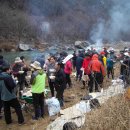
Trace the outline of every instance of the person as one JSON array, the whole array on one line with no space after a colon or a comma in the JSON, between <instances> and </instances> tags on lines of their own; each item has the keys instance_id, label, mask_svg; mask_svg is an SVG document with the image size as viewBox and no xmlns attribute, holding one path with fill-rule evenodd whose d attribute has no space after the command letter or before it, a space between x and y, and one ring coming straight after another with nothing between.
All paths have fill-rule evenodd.
<instances>
[{"instance_id":1,"label":"person","mask_svg":"<svg viewBox=\"0 0 130 130\"><path fill-rule=\"evenodd\" d=\"M76 60L77 58L76 51L74 51L72 60L73 62L73 68L75 71L76 65Z\"/></svg>"},{"instance_id":2,"label":"person","mask_svg":"<svg viewBox=\"0 0 130 130\"><path fill-rule=\"evenodd\" d=\"M1 99L1 96L0 97L0 120L2 118L2 114L3 102ZM0 67L0 75L2 72L2 67ZM0 94L1 95L1 92Z\"/></svg>"},{"instance_id":3,"label":"person","mask_svg":"<svg viewBox=\"0 0 130 130\"><path fill-rule=\"evenodd\" d=\"M114 71L113 66L114 68L114 63L112 59L110 58L108 58L107 61L107 77L109 78L110 73L112 77L112 79L114 79Z\"/></svg>"},{"instance_id":4,"label":"person","mask_svg":"<svg viewBox=\"0 0 130 130\"><path fill-rule=\"evenodd\" d=\"M0 97L0 120L2 117L2 113L3 103L1 99L1 96ZM1 95L1 92L0 94Z\"/></svg>"},{"instance_id":5,"label":"person","mask_svg":"<svg viewBox=\"0 0 130 130\"><path fill-rule=\"evenodd\" d=\"M81 68L82 68L83 61L84 57L83 59L83 54L81 53L80 52L76 60L76 81L79 79L80 82L82 76L82 72Z\"/></svg>"},{"instance_id":6,"label":"person","mask_svg":"<svg viewBox=\"0 0 130 130\"><path fill-rule=\"evenodd\" d=\"M61 63L56 63L56 74L55 81L55 85L56 93L57 91L56 97L59 101L60 102L60 106L63 107L64 106L63 101L63 96L64 90L66 87L66 79L64 71L61 67Z\"/></svg>"},{"instance_id":7,"label":"person","mask_svg":"<svg viewBox=\"0 0 130 130\"><path fill-rule=\"evenodd\" d=\"M70 89L71 86L72 88L72 84L71 80L70 75L72 72L72 65L71 58L74 57L70 55L66 56L68 57L68 59L65 64L64 70L66 77L66 86L68 83ZM67 58L66 57L66 59L67 59Z\"/></svg>"},{"instance_id":8,"label":"person","mask_svg":"<svg viewBox=\"0 0 130 130\"><path fill-rule=\"evenodd\" d=\"M102 48L104 49L106 59L108 56L108 52L106 47Z\"/></svg>"},{"instance_id":9,"label":"person","mask_svg":"<svg viewBox=\"0 0 130 130\"><path fill-rule=\"evenodd\" d=\"M24 73L23 74L25 78L27 75L28 70L29 72L29 68L26 64L25 62L25 58L26 57L22 56L19 58L21 59L24 66L23 71L24 69ZM24 81L25 86L29 86L29 85L26 80L26 77Z\"/></svg>"},{"instance_id":10,"label":"person","mask_svg":"<svg viewBox=\"0 0 130 130\"><path fill-rule=\"evenodd\" d=\"M88 86L89 90L92 83L92 79L91 81L92 77L90 70L89 65L91 61L91 55L88 53L86 53L85 56L82 66L84 73L84 74L89 76ZM83 83L84 88L85 88L85 84L86 84L84 80Z\"/></svg>"},{"instance_id":11,"label":"person","mask_svg":"<svg viewBox=\"0 0 130 130\"><path fill-rule=\"evenodd\" d=\"M43 119L44 115L44 95L45 85L46 79L46 75L43 71L39 62L37 61L36 61L30 65L34 70L34 71L31 76L30 82L32 91L33 102L35 115L33 118L34 120L38 120L41 116Z\"/></svg>"},{"instance_id":12,"label":"person","mask_svg":"<svg viewBox=\"0 0 130 130\"><path fill-rule=\"evenodd\" d=\"M18 101L16 96L14 92L14 87L15 89L16 85L11 75L10 74L10 66L8 65L4 66L3 65L2 73L0 73L0 86L1 100L3 101L4 107L4 113L6 124L11 124L12 122L11 116L11 112L10 107L13 107L14 108L16 113L18 117L18 122L20 125L24 123L24 119L21 108L19 101Z\"/></svg>"},{"instance_id":13,"label":"person","mask_svg":"<svg viewBox=\"0 0 130 130\"><path fill-rule=\"evenodd\" d=\"M128 84L130 84L130 79L129 81L130 73L130 57L129 53L124 53L125 56L123 62L121 62L120 74L123 76L124 83L125 82Z\"/></svg>"},{"instance_id":14,"label":"person","mask_svg":"<svg viewBox=\"0 0 130 130\"><path fill-rule=\"evenodd\" d=\"M103 78L105 75L105 69L102 63L99 61L98 56L97 54L94 54L92 58L92 60L90 64L90 70L93 78L91 82L94 82L91 84L90 91L91 93L93 90L93 85L95 82L95 91L98 92L99 92L98 86L99 87L100 86L101 87L102 82L103 84Z\"/></svg>"},{"instance_id":15,"label":"person","mask_svg":"<svg viewBox=\"0 0 130 130\"><path fill-rule=\"evenodd\" d=\"M15 60L15 62L12 66L12 73L14 76L15 77L19 78L18 79L19 91L18 89L19 95L20 98L21 96L21 92L24 88L26 78L25 80L25 74L24 73L26 68L26 64L25 66L24 64L20 58L21 57L16 57Z\"/></svg>"},{"instance_id":16,"label":"person","mask_svg":"<svg viewBox=\"0 0 130 130\"><path fill-rule=\"evenodd\" d=\"M99 60L103 63L104 67L106 67L107 57L106 59L105 52L101 51L103 52L100 53Z\"/></svg>"},{"instance_id":17,"label":"person","mask_svg":"<svg viewBox=\"0 0 130 130\"><path fill-rule=\"evenodd\" d=\"M56 60L55 62L55 57L51 56L50 59L50 61L47 67L47 73L49 85L51 92L51 96L54 97L55 93L54 95L55 83L55 78L52 76L55 76L55 72L56 72L55 68Z\"/></svg>"},{"instance_id":18,"label":"person","mask_svg":"<svg viewBox=\"0 0 130 130\"><path fill-rule=\"evenodd\" d=\"M9 63L4 59L4 58L1 54L0 56L0 68L3 68L1 67L5 65Z\"/></svg>"}]
</instances>

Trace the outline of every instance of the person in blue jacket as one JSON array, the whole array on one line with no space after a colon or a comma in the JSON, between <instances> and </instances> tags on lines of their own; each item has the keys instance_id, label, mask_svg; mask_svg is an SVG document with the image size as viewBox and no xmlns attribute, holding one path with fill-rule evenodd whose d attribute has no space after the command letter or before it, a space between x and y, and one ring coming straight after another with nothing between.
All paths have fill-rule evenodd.
<instances>
[{"instance_id":1,"label":"person in blue jacket","mask_svg":"<svg viewBox=\"0 0 130 130\"><path fill-rule=\"evenodd\" d=\"M109 79L111 73L112 79L114 79L114 68L113 70L114 64L113 59L111 57L107 59L107 76Z\"/></svg>"},{"instance_id":2,"label":"person in blue jacket","mask_svg":"<svg viewBox=\"0 0 130 130\"><path fill-rule=\"evenodd\" d=\"M83 53L79 52L79 54L76 60L76 81L79 79L80 82L82 75L82 70L81 70L83 62L84 57Z\"/></svg>"}]
</instances>

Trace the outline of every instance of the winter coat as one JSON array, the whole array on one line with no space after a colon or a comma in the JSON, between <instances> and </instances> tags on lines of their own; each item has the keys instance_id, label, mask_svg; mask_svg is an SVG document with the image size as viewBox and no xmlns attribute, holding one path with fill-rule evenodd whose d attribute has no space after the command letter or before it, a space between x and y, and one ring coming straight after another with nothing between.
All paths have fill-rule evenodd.
<instances>
[{"instance_id":1,"label":"winter coat","mask_svg":"<svg viewBox=\"0 0 130 130\"><path fill-rule=\"evenodd\" d=\"M89 65L91 61L91 58L87 59L85 57L82 65L82 66L84 69L85 74L89 74L88 75L91 73L90 70L90 66Z\"/></svg>"},{"instance_id":2,"label":"winter coat","mask_svg":"<svg viewBox=\"0 0 130 130\"><path fill-rule=\"evenodd\" d=\"M16 85L12 77L10 77L12 76L7 73L3 72L4 73L0 73L0 95L1 93L0 97L1 95L1 100L5 101L9 101L16 98L16 96L14 92L14 87L15 89Z\"/></svg>"},{"instance_id":3,"label":"winter coat","mask_svg":"<svg viewBox=\"0 0 130 130\"><path fill-rule=\"evenodd\" d=\"M43 74L43 70L39 70L34 72L32 73L34 74L32 74L30 82L32 86L32 93L38 93L36 94L44 92L45 88L46 76L46 75L44 72Z\"/></svg>"},{"instance_id":4,"label":"winter coat","mask_svg":"<svg viewBox=\"0 0 130 130\"><path fill-rule=\"evenodd\" d=\"M70 60L68 61L67 61L64 68L64 72L67 74L71 74L72 72L72 64Z\"/></svg>"},{"instance_id":5,"label":"winter coat","mask_svg":"<svg viewBox=\"0 0 130 130\"><path fill-rule=\"evenodd\" d=\"M54 77L55 75L55 71L56 73L55 67L55 63L51 64L49 63L47 67L47 74L49 82L55 82L55 79L53 79L53 80L48 77L53 75ZM52 70L53 70L53 71L52 72Z\"/></svg>"},{"instance_id":6,"label":"winter coat","mask_svg":"<svg viewBox=\"0 0 130 130\"><path fill-rule=\"evenodd\" d=\"M91 72L103 73L102 74L104 77L105 75L105 69L103 65L98 59L98 55L96 54L94 54L92 58L92 60L90 64L90 68Z\"/></svg>"},{"instance_id":7,"label":"winter coat","mask_svg":"<svg viewBox=\"0 0 130 130\"><path fill-rule=\"evenodd\" d=\"M114 65L114 63L112 59L108 58L107 61L107 68L108 68L112 69Z\"/></svg>"},{"instance_id":8,"label":"winter coat","mask_svg":"<svg viewBox=\"0 0 130 130\"><path fill-rule=\"evenodd\" d=\"M66 87L66 79L65 74L63 69L60 69L60 70L56 72L55 84L56 86L60 86L64 88Z\"/></svg>"},{"instance_id":9,"label":"winter coat","mask_svg":"<svg viewBox=\"0 0 130 130\"><path fill-rule=\"evenodd\" d=\"M107 60L107 59L104 55L103 58L103 63L106 68Z\"/></svg>"},{"instance_id":10,"label":"winter coat","mask_svg":"<svg viewBox=\"0 0 130 130\"><path fill-rule=\"evenodd\" d=\"M76 60L76 69L79 70L81 69L83 62L83 57L79 56L78 56Z\"/></svg>"}]
</instances>

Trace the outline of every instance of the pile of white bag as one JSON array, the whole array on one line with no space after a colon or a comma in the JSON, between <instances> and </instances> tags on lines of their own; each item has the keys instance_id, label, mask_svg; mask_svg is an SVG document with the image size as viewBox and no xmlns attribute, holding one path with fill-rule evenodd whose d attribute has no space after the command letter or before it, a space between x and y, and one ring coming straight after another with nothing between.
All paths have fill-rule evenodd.
<instances>
[{"instance_id":1,"label":"pile of white bag","mask_svg":"<svg viewBox=\"0 0 130 130\"><path fill-rule=\"evenodd\" d=\"M52 98L46 99L45 102L48 107L49 116L53 116L59 113L60 111L60 104L57 98L53 97Z\"/></svg>"},{"instance_id":2,"label":"pile of white bag","mask_svg":"<svg viewBox=\"0 0 130 130\"><path fill-rule=\"evenodd\" d=\"M83 126L85 122L85 113L86 113L91 111L90 106L90 105L89 101L80 101L82 102L78 103L75 105L71 107L60 111L61 116L59 117L47 127L47 130L63 130L63 125L67 122L73 122L79 127ZM116 80L112 80L112 85L107 89L103 91L103 90L100 92L96 92L88 94L92 96L92 99L96 98L96 100L97 98L100 104L101 104L105 102L111 97L112 97L121 93L124 93L124 85L122 80L118 79Z\"/></svg>"}]
</instances>

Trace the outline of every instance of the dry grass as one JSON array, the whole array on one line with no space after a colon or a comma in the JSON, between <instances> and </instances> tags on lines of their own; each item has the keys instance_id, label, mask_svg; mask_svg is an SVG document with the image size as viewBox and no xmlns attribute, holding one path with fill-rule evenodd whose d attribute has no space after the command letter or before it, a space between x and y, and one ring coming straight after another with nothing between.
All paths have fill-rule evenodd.
<instances>
[{"instance_id":1,"label":"dry grass","mask_svg":"<svg viewBox=\"0 0 130 130\"><path fill-rule=\"evenodd\" d=\"M98 109L92 111L88 114L86 116L86 121L85 126L80 130L129 130L130 128L130 102L126 101L124 97L121 94L120 96L114 97L110 99Z\"/></svg>"},{"instance_id":2,"label":"dry grass","mask_svg":"<svg viewBox=\"0 0 130 130\"><path fill-rule=\"evenodd\" d=\"M11 43L0 43L0 49L3 49L5 51L11 51L12 49L16 50L17 48L17 46L15 44Z\"/></svg>"}]
</instances>

